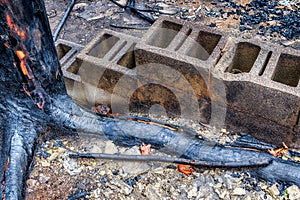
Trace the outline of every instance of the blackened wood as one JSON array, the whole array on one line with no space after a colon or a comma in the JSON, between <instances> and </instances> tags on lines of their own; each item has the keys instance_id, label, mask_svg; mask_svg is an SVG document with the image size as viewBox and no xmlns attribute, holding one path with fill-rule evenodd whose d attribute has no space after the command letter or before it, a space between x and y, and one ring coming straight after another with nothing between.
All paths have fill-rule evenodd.
<instances>
[{"instance_id":1,"label":"blackened wood","mask_svg":"<svg viewBox=\"0 0 300 200\"><path fill-rule=\"evenodd\" d=\"M226 167L230 168L251 167L265 166L271 163L272 159L270 158L265 158L254 160L253 159L251 164L248 160L247 160L239 162L219 162L203 160L191 160L182 158L170 157L155 156L149 155L134 155L116 154L94 153L89 153L81 154L83 153L79 153L77 154L69 154L70 159L71 158L93 158L104 159L113 160L134 161L141 161L148 162L153 161L160 162L173 163L182 164L193 165L199 167Z\"/></svg>"}]
</instances>

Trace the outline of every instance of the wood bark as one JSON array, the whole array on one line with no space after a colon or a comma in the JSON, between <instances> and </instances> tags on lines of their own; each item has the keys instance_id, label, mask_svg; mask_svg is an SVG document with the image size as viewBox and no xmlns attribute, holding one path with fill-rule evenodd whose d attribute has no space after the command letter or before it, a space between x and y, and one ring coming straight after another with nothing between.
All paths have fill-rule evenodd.
<instances>
[{"instance_id":1,"label":"wood bark","mask_svg":"<svg viewBox=\"0 0 300 200\"><path fill-rule=\"evenodd\" d=\"M258 177L273 181L284 181L300 185L300 165L289 161L284 161L263 152L230 148L205 140L198 140L182 133L167 128L130 121L100 117L86 110L72 101L65 91L64 83L50 29L43 0L1 0L0 7L0 157L0 199L22 199L24 195L24 184L28 167L32 160L37 138L46 132L47 127L64 132L76 133L81 132L102 135L116 143L129 146L139 145L143 142L152 144L155 148L162 148L167 151L182 157L202 161L224 163L224 167L230 167L229 163L237 163L233 166L259 166L254 171ZM261 166L263 160L264 166Z\"/></svg>"}]
</instances>

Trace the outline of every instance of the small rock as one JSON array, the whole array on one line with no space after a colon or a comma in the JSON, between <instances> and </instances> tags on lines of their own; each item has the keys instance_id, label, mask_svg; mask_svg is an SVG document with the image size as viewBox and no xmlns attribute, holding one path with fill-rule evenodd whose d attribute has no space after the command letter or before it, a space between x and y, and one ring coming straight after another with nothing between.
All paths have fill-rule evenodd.
<instances>
[{"instance_id":1,"label":"small rock","mask_svg":"<svg viewBox=\"0 0 300 200\"><path fill-rule=\"evenodd\" d=\"M221 183L217 183L215 186L215 188L221 188L222 186L222 184Z\"/></svg>"},{"instance_id":2,"label":"small rock","mask_svg":"<svg viewBox=\"0 0 300 200\"><path fill-rule=\"evenodd\" d=\"M143 184L138 182L137 185L138 190L141 192L143 191L145 187L144 186Z\"/></svg>"},{"instance_id":3,"label":"small rock","mask_svg":"<svg viewBox=\"0 0 300 200\"><path fill-rule=\"evenodd\" d=\"M74 5L73 9L75 10L83 8L88 6L88 4L86 3L78 3Z\"/></svg>"},{"instance_id":4,"label":"small rock","mask_svg":"<svg viewBox=\"0 0 300 200\"><path fill-rule=\"evenodd\" d=\"M234 189L232 194L235 195L239 196L246 195L246 190L242 188L236 188Z\"/></svg>"},{"instance_id":5,"label":"small rock","mask_svg":"<svg viewBox=\"0 0 300 200\"><path fill-rule=\"evenodd\" d=\"M278 23L274 20L268 22L269 26L274 26Z\"/></svg>"},{"instance_id":6,"label":"small rock","mask_svg":"<svg viewBox=\"0 0 300 200\"><path fill-rule=\"evenodd\" d=\"M300 189L295 185L293 185L289 187L286 189L287 195L288 193L289 200L299 200L300 198Z\"/></svg>"},{"instance_id":7,"label":"small rock","mask_svg":"<svg viewBox=\"0 0 300 200\"><path fill-rule=\"evenodd\" d=\"M50 166L50 162L47 160L43 161L42 160L41 165L44 167L49 167Z\"/></svg>"},{"instance_id":8,"label":"small rock","mask_svg":"<svg viewBox=\"0 0 300 200\"><path fill-rule=\"evenodd\" d=\"M145 194L148 199L161 199L161 195L159 193L155 187L154 189L152 185L148 185L145 189Z\"/></svg>"},{"instance_id":9,"label":"small rock","mask_svg":"<svg viewBox=\"0 0 300 200\"><path fill-rule=\"evenodd\" d=\"M115 144L111 141L107 141L106 144L105 148L104 153L111 154L119 153L118 152L118 150Z\"/></svg>"},{"instance_id":10,"label":"small rock","mask_svg":"<svg viewBox=\"0 0 300 200\"><path fill-rule=\"evenodd\" d=\"M26 182L27 187L27 191L30 192L34 191L35 187L36 185L37 187L37 180L33 179L28 179Z\"/></svg>"},{"instance_id":11,"label":"small rock","mask_svg":"<svg viewBox=\"0 0 300 200\"><path fill-rule=\"evenodd\" d=\"M120 192L126 195L129 195L132 191L134 189L127 184L121 180L116 178L112 179L110 182L112 185L117 186L120 190ZM109 185L108 185L109 187L111 186Z\"/></svg>"},{"instance_id":12,"label":"small rock","mask_svg":"<svg viewBox=\"0 0 300 200\"><path fill-rule=\"evenodd\" d=\"M114 194L114 191L110 189L107 189L103 191L103 195L107 198L105 199L111 199L113 194Z\"/></svg>"},{"instance_id":13,"label":"small rock","mask_svg":"<svg viewBox=\"0 0 300 200\"><path fill-rule=\"evenodd\" d=\"M163 175L164 173L164 169L161 167L159 167L153 170L154 173Z\"/></svg>"},{"instance_id":14,"label":"small rock","mask_svg":"<svg viewBox=\"0 0 300 200\"><path fill-rule=\"evenodd\" d=\"M218 189L213 190L216 192L219 198L217 199L230 199L230 196L228 191L226 190Z\"/></svg>"},{"instance_id":15,"label":"small rock","mask_svg":"<svg viewBox=\"0 0 300 200\"><path fill-rule=\"evenodd\" d=\"M76 161L72 159L67 159L63 162L63 166L68 173L69 174L72 176L72 175L76 175L80 173L81 173L82 170L79 167L78 169L78 165Z\"/></svg>"},{"instance_id":16,"label":"small rock","mask_svg":"<svg viewBox=\"0 0 300 200\"><path fill-rule=\"evenodd\" d=\"M245 200L251 200L251 198L252 197L248 196L243 199Z\"/></svg>"},{"instance_id":17,"label":"small rock","mask_svg":"<svg viewBox=\"0 0 300 200\"><path fill-rule=\"evenodd\" d=\"M45 175L41 173L39 176L39 181L40 183L44 183L47 182L50 178L51 177L45 176Z\"/></svg>"},{"instance_id":18,"label":"small rock","mask_svg":"<svg viewBox=\"0 0 300 200\"><path fill-rule=\"evenodd\" d=\"M280 193L280 192L277 187L277 184L273 184L268 190L269 190L270 194L274 197L279 195Z\"/></svg>"},{"instance_id":19,"label":"small rock","mask_svg":"<svg viewBox=\"0 0 300 200\"><path fill-rule=\"evenodd\" d=\"M121 165L121 166L124 172L125 173L134 176L132 175L137 175L147 171L151 168L150 167L147 163L143 162L127 162L123 161L118 164ZM139 147L135 146L124 152L124 154L133 155L140 155L140 152Z\"/></svg>"},{"instance_id":20,"label":"small rock","mask_svg":"<svg viewBox=\"0 0 300 200\"><path fill-rule=\"evenodd\" d=\"M94 197L98 199L99 198L101 197L101 192L103 191L99 188L97 188L97 189L93 191Z\"/></svg>"},{"instance_id":21,"label":"small rock","mask_svg":"<svg viewBox=\"0 0 300 200\"><path fill-rule=\"evenodd\" d=\"M88 146L88 152L93 153L103 153L104 149L106 145L105 141L102 141L98 139L92 138L93 139L89 139L85 140L83 139L85 142L86 146Z\"/></svg>"},{"instance_id":22,"label":"small rock","mask_svg":"<svg viewBox=\"0 0 300 200\"><path fill-rule=\"evenodd\" d=\"M192 189L188 191L188 198L196 197L198 192L197 187L193 187Z\"/></svg>"}]
</instances>

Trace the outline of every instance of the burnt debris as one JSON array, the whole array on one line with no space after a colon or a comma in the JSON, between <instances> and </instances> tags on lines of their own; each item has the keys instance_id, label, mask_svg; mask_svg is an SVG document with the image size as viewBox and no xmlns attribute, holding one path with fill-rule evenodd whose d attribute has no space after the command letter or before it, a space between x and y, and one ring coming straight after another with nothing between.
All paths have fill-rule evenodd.
<instances>
[{"instance_id":1,"label":"burnt debris","mask_svg":"<svg viewBox=\"0 0 300 200\"><path fill-rule=\"evenodd\" d=\"M285 5L284 3L280 3L280 1L274 0L269 1L267 0L254 0L248 4L244 6L238 4L231 0L219 0L219 2L225 2L225 8L231 8L230 11L225 12L223 8L218 11L220 12L212 12L207 15L214 16L221 16L225 13L227 17L235 14L239 16L240 24L239 31L251 30L253 26L258 26L259 28L258 34L262 34L263 35L267 33L271 34L279 34L283 36L288 39L300 38L300 9L299 11L300 4L299 2L292 4Z\"/></svg>"}]
</instances>

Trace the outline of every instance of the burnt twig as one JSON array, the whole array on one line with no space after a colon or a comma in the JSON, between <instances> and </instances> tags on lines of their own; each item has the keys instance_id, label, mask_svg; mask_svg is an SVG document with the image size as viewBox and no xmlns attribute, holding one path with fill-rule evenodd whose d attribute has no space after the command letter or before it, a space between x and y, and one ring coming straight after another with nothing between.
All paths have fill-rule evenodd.
<instances>
[{"instance_id":1,"label":"burnt twig","mask_svg":"<svg viewBox=\"0 0 300 200\"><path fill-rule=\"evenodd\" d=\"M143 12L156 13L168 15L174 15L178 13L179 12L177 12L173 14L173 13L171 14L157 9L151 8L146 9L142 8L138 8L134 5L136 4L132 2L131 1L125 5L123 5L113 0L109 0L111 1L115 4L122 8L125 8L123 9L128 8L133 9L137 11Z\"/></svg>"},{"instance_id":2,"label":"burnt twig","mask_svg":"<svg viewBox=\"0 0 300 200\"><path fill-rule=\"evenodd\" d=\"M135 8L135 1L133 0L127 1L126 5L123 5L113 0L109 0L111 1L118 6L124 9L129 8L131 12L136 14L137 15L141 18L152 24L153 23L156 21L152 18L144 14L137 8ZM144 11L142 12L147 12L145 11Z\"/></svg>"},{"instance_id":3,"label":"burnt twig","mask_svg":"<svg viewBox=\"0 0 300 200\"><path fill-rule=\"evenodd\" d=\"M53 35L53 41L56 41L57 38L59 33L65 22L75 3L75 0L71 0L71 1L63 17L55 31Z\"/></svg>"},{"instance_id":4,"label":"burnt twig","mask_svg":"<svg viewBox=\"0 0 300 200\"><path fill-rule=\"evenodd\" d=\"M130 29L143 30L147 30L150 28L148 27L140 27L130 26L126 26L114 24L110 24L111 27L125 29Z\"/></svg>"},{"instance_id":5,"label":"burnt twig","mask_svg":"<svg viewBox=\"0 0 300 200\"><path fill-rule=\"evenodd\" d=\"M181 158L167 157L156 156L146 155L148 156L140 155L135 155L115 154L93 153L87 153L85 154L69 154L70 159L71 158L89 158L108 159L112 160L133 161L144 161L148 162L152 161L163 162L171 163L184 164L192 165L200 167L234 167L232 168L239 167L254 167L268 165L273 160L269 158L259 158L251 160L251 162L247 161L232 162L221 162L209 161L193 160Z\"/></svg>"}]
</instances>

